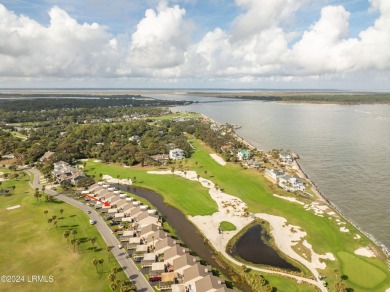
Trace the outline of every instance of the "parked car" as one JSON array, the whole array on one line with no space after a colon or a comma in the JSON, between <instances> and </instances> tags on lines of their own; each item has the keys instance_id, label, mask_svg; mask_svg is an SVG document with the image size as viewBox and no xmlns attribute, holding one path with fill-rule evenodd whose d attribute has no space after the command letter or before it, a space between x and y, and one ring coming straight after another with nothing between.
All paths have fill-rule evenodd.
<instances>
[{"instance_id":1,"label":"parked car","mask_svg":"<svg viewBox=\"0 0 390 292\"><path fill-rule=\"evenodd\" d=\"M106 220L112 220L114 218L112 216L108 216L107 215Z\"/></svg>"},{"instance_id":2,"label":"parked car","mask_svg":"<svg viewBox=\"0 0 390 292\"><path fill-rule=\"evenodd\" d=\"M90 220L90 224L92 225L96 224L96 221L95 221L91 219Z\"/></svg>"},{"instance_id":3,"label":"parked car","mask_svg":"<svg viewBox=\"0 0 390 292\"><path fill-rule=\"evenodd\" d=\"M151 282L154 282L161 281L161 276L153 276L149 278L150 283Z\"/></svg>"},{"instance_id":4,"label":"parked car","mask_svg":"<svg viewBox=\"0 0 390 292\"><path fill-rule=\"evenodd\" d=\"M118 246L119 249L122 249L123 247L120 243Z\"/></svg>"},{"instance_id":5,"label":"parked car","mask_svg":"<svg viewBox=\"0 0 390 292\"><path fill-rule=\"evenodd\" d=\"M87 214L90 214L92 212L89 210L87 210Z\"/></svg>"}]
</instances>

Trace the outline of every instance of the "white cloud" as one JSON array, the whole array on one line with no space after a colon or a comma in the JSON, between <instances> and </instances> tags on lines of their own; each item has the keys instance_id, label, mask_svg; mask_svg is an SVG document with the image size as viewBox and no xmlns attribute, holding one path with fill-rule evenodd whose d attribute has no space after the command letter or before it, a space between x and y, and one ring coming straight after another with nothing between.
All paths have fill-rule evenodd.
<instances>
[{"instance_id":1,"label":"white cloud","mask_svg":"<svg viewBox=\"0 0 390 292\"><path fill-rule=\"evenodd\" d=\"M183 63L186 50L189 43L189 38L186 24L184 21L185 10L176 5L170 8L163 0L159 5L157 11L150 9L146 10L144 18L138 23L136 31L132 34L132 41L130 49L128 61L130 65L142 70L143 68L160 69L173 68Z\"/></svg>"},{"instance_id":2,"label":"white cloud","mask_svg":"<svg viewBox=\"0 0 390 292\"><path fill-rule=\"evenodd\" d=\"M79 24L64 11L55 6L49 11L50 25L45 27L25 16L17 16L0 4L0 58L0 75L8 76L84 76L105 75L110 69L110 63L115 61L116 56L115 39L107 33L105 28L95 23L89 24Z\"/></svg>"},{"instance_id":3,"label":"white cloud","mask_svg":"<svg viewBox=\"0 0 390 292\"><path fill-rule=\"evenodd\" d=\"M390 0L370 0L373 9L379 11L379 16L373 25L364 30L355 38L349 36L349 23L350 13L342 6L327 6L322 8L320 17L301 34L290 29L286 33L285 25L293 20L298 9L310 0L236 0L235 2L241 12L226 30L217 27L205 33L200 41L191 43L191 24L186 19L186 10L177 5L161 0L155 9L147 9L129 38L111 35L106 27L96 23L80 23L59 7L55 6L49 11L50 23L45 26L24 15L16 15L0 4L0 74L3 78L24 77L46 78L53 76L61 78L103 78L107 77L130 78L137 80L155 80L160 84L165 80L172 82L195 79L203 81L230 84L234 83L255 84L259 82L300 82L316 80L330 82L331 80L361 78L363 72L367 72L373 79L379 76L388 80L390 65ZM173 3L196 3L192 1L177 1ZM292 38L296 42L291 44Z\"/></svg>"}]
</instances>

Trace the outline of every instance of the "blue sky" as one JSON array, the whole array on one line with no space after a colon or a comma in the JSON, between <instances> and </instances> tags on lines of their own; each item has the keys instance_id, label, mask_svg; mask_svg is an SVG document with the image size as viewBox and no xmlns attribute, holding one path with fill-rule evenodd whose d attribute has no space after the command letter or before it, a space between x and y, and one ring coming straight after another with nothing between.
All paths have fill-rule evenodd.
<instances>
[{"instance_id":1,"label":"blue sky","mask_svg":"<svg viewBox=\"0 0 390 292\"><path fill-rule=\"evenodd\" d=\"M370 47L388 45L387 39L390 35L386 24L376 25L377 20L384 22L390 15L389 5L386 0L235 0L212 0L208 1L188 0L161 1L155 0L69 0L65 1L45 0L0 0L4 8L2 39L13 39L10 43L0 44L0 59L5 65L0 65L0 87L22 87L37 84L50 87L59 84L70 87L85 84L89 87L99 83L109 87L129 85L143 87L240 87L273 87L278 86L288 88L319 86L332 88L344 86L349 89L387 89L383 82L389 79L390 57L385 52L373 58ZM62 21L72 21L77 24L61 29ZM67 43L71 49L61 52L62 43ZM356 85L361 79L365 76L366 86ZM24 66L33 66L37 68L27 70ZM98 27L91 27L97 22ZM72 49L77 57L71 54Z\"/></svg>"}]
</instances>

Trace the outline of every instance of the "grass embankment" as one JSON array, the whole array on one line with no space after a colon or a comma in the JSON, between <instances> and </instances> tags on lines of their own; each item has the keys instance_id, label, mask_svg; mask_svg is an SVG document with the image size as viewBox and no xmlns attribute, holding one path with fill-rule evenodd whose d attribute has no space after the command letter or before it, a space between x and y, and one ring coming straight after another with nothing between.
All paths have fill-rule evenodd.
<instances>
[{"instance_id":1,"label":"grass embankment","mask_svg":"<svg viewBox=\"0 0 390 292\"><path fill-rule=\"evenodd\" d=\"M184 119L201 118L202 116L202 115L198 113L186 112L177 112L168 115L152 117L148 117L148 119L157 120L165 120L180 119Z\"/></svg>"},{"instance_id":2,"label":"grass embankment","mask_svg":"<svg viewBox=\"0 0 390 292\"><path fill-rule=\"evenodd\" d=\"M223 221L221 222L220 223L219 228L223 231L233 231L237 229L235 225L232 223L227 221Z\"/></svg>"},{"instance_id":3,"label":"grass embankment","mask_svg":"<svg viewBox=\"0 0 390 292\"><path fill-rule=\"evenodd\" d=\"M113 268L121 268L113 256L108 254L107 246L94 226L90 225L88 215L70 205L58 201L51 203L36 200L33 195L33 190L28 186L29 176L20 172L21 177L17 180L8 180L2 183L2 188L14 185L16 186L14 194L7 196L0 196L0 234L2 234L0 244L0 266L2 275L25 275L25 283L0 283L0 291L110 291L108 276ZM27 283L27 276L34 275L53 276L53 283ZM64 236L64 232L71 229L78 231L74 237L82 242L78 249L76 245L76 253L70 242L73 237L71 233L68 243ZM102 265L98 265L96 270L92 262L94 258L105 260ZM52 222L49 224L47 219L51 217L55 214L58 230ZM126 280L125 272L118 272L117 279ZM95 250L88 238L96 237ZM13 210L9 210L5 208L21 204L21 207ZM1 172L10 172L6 169L0 169ZM47 218L43 212L48 211ZM62 208L63 214L59 213Z\"/></svg>"},{"instance_id":4,"label":"grass embankment","mask_svg":"<svg viewBox=\"0 0 390 292\"><path fill-rule=\"evenodd\" d=\"M359 258L361 261L360 270L375 270L386 275L386 279L372 278L367 282L355 277L345 280L346 284L357 291L364 288L373 291L382 291L390 286L390 272L385 263L377 258L369 258L355 255L353 251L363 246L367 246L372 242L349 224L343 225L352 232L346 233L341 233L335 220L317 216L311 211L304 210L302 206L276 197L272 195L274 189L268 181L255 170L243 170L239 165L231 163L222 166L212 159L209 154L215 152L202 142L197 140L190 141L195 149L192 157L183 164L184 169L197 171L201 176L211 180L219 186L224 192L242 199L248 206L250 212L257 213L266 213L281 216L287 219L289 224L297 225L307 232L307 241L312 244L315 252L319 254L330 252L336 257L336 261L326 260L327 268L319 273L326 275L330 287L334 287L338 280L334 271L338 270L341 276L351 271L345 267L353 265L351 258ZM152 175L146 173L153 168L143 168L139 167L127 168L112 164L107 165L90 161L87 165L87 171L92 174L103 173L115 177L119 174L121 178L137 176L136 185L152 189L160 193L164 198L165 202L180 209L185 215L207 215L215 212L217 207L215 203L210 197L206 189L202 188L198 182L190 181L171 175ZM344 252L350 257L341 257L338 252ZM361 239L353 239L355 234L359 234Z\"/></svg>"}]
</instances>

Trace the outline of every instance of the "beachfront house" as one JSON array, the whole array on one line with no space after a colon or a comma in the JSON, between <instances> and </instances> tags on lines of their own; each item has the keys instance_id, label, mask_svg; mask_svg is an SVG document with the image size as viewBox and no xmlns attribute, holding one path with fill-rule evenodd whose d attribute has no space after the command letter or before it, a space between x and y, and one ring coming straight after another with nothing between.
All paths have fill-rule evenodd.
<instances>
[{"instance_id":1,"label":"beachfront house","mask_svg":"<svg viewBox=\"0 0 390 292\"><path fill-rule=\"evenodd\" d=\"M259 162L253 159L250 159L245 162L247 163L245 163L248 168L253 168L257 169L261 168L262 164Z\"/></svg>"},{"instance_id":2,"label":"beachfront house","mask_svg":"<svg viewBox=\"0 0 390 292\"><path fill-rule=\"evenodd\" d=\"M285 175L284 173L278 170L272 169L266 169L265 172L267 176L268 174L268 176L276 181L281 177Z\"/></svg>"},{"instance_id":3,"label":"beachfront house","mask_svg":"<svg viewBox=\"0 0 390 292\"><path fill-rule=\"evenodd\" d=\"M284 175L278 179L278 185L284 189L291 192L300 191L305 191L306 188L304 184L300 179L296 177L292 177L287 175Z\"/></svg>"},{"instance_id":4,"label":"beachfront house","mask_svg":"<svg viewBox=\"0 0 390 292\"><path fill-rule=\"evenodd\" d=\"M293 158L291 154L291 153L284 151L283 151L279 153L279 160L284 163L289 163L289 164L293 162Z\"/></svg>"},{"instance_id":5,"label":"beachfront house","mask_svg":"<svg viewBox=\"0 0 390 292\"><path fill-rule=\"evenodd\" d=\"M238 160L243 161L241 160L246 160L251 158L251 155L249 151L245 149L241 149L238 153L237 156Z\"/></svg>"},{"instance_id":6,"label":"beachfront house","mask_svg":"<svg viewBox=\"0 0 390 292\"><path fill-rule=\"evenodd\" d=\"M185 158L185 153L182 149L176 148L177 149L173 149L169 151L169 158L173 160L180 160Z\"/></svg>"}]
</instances>

